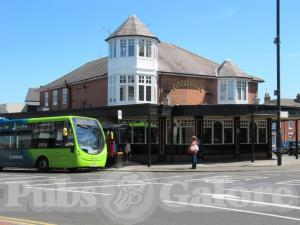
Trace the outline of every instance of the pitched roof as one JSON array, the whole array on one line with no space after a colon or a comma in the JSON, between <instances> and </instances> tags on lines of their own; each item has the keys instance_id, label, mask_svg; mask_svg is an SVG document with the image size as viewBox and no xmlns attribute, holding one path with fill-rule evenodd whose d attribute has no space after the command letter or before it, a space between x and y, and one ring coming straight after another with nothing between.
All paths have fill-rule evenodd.
<instances>
[{"instance_id":1,"label":"pitched roof","mask_svg":"<svg viewBox=\"0 0 300 225\"><path fill-rule=\"evenodd\" d=\"M224 65L224 63L221 65L212 61L202 57L184 49L172 44L162 42L158 44L158 72L162 73L177 74L187 75L204 76L217 77L218 75L221 77L229 76L232 77L243 77L259 82L264 81L260 79L249 75L245 73L238 70L233 70L238 66L229 66L228 64ZM47 89L55 88L66 85L64 83L71 84L88 80L102 77L107 75L107 71L108 58L106 57L85 64L64 76L40 88ZM219 75L215 72L219 70Z\"/></svg>"},{"instance_id":2,"label":"pitched roof","mask_svg":"<svg viewBox=\"0 0 300 225\"><path fill-rule=\"evenodd\" d=\"M105 41L107 41L111 39L116 37L129 36L141 36L154 38L158 40L159 42L159 39L151 32L150 31L137 16L133 15L132 15L108 37Z\"/></svg>"},{"instance_id":3,"label":"pitched roof","mask_svg":"<svg viewBox=\"0 0 300 225\"><path fill-rule=\"evenodd\" d=\"M218 67L216 71L216 75L220 77L231 77L246 78L255 80L259 82L263 82L263 80L259 78L249 75L242 70L233 62L229 59L227 59Z\"/></svg>"},{"instance_id":4,"label":"pitched roof","mask_svg":"<svg viewBox=\"0 0 300 225\"><path fill-rule=\"evenodd\" d=\"M281 99L280 102L281 106L287 106L296 107L300 107L300 103L295 100L296 99ZM277 105L277 101L276 99L274 100L269 100L264 102L265 105Z\"/></svg>"},{"instance_id":5,"label":"pitched roof","mask_svg":"<svg viewBox=\"0 0 300 225\"><path fill-rule=\"evenodd\" d=\"M46 85L41 87L42 88L50 88L50 89L55 87L64 86L67 82L67 84L71 84L82 81L92 79L99 78L104 76L107 75L107 63L108 65L107 57L103 57L105 58L98 59L87 63L83 65L69 73L62 77Z\"/></svg>"},{"instance_id":6,"label":"pitched roof","mask_svg":"<svg viewBox=\"0 0 300 225\"><path fill-rule=\"evenodd\" d=\"M28 102L40 102L40 97L39 93L40 89L38 88L29 88L25 99L26 104Z\"/></svg>"},{"instance_id":7,"label":"pitched roof","mask_svg":"<svg viewBox=\"0 0 300 225\"><path fill-rule=\"evenodd\" d=\"M186 50L175 45L163 42L158 44L158 71L162 72L187 74L202 75L215 76L215 69L220 65L216 63L200 56Z\"/></svg>"}]
</instances>

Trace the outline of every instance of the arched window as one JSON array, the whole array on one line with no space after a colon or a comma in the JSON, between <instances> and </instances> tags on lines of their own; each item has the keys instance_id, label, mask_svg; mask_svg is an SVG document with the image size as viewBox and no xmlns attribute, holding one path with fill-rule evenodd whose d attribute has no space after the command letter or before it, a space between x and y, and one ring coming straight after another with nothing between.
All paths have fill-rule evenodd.
<instances>
[{"instance_id":1,"label":"arched window","mask_svg":"<svg viewBox=\"0 0 300 225\"><path fill-rule=\"evenodd\" d=\"M221 122L220 121L216 121L214 124L214 143L216 144L220 144L224 141L222 141L223 137L223 126Z\"/></svg>"}]
</instances>

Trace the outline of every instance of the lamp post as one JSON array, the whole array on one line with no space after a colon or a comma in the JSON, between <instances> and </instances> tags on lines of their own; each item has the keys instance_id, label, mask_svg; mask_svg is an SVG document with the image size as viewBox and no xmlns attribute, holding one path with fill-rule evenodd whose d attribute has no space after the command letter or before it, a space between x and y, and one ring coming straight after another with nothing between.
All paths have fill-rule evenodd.
<instances>
[{"instance_id":1,"label":"lamp post","mask_svg":"<svg viewBox=\"0 0 300 225\"><path fill-rule=\"evenodd\" d=\"M282 161L281 142L280 124L281 122L280 116L281 108L280 100L281 96L280 83L280 0L277 0L276 21L276 29L277 31L276 36L274 42L276 44L277 48L277 91L276 89L274 93L277 97L277 112L276 131L276 145L277 161L277 165L281 167Z\"/></svg>"}]
</instances>

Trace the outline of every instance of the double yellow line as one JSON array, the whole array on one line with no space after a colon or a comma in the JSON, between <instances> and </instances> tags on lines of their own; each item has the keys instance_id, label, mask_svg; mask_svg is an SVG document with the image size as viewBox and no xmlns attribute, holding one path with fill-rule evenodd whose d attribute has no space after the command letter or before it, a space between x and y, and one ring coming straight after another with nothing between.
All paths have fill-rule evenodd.
<instances>
[{"instance_id":1,"label":"double yellow line","mask_svg":"<svg viewBox=\"0 0 300 225\"><path fill-rule=\"evenodd\" d=\"M56 225L54 224L53 224L42 222L30 220L25 219L21 219L12 217L8 217L0 216L0 225L1 223L1 222L5 222L10 223L14 225Z\"/></svg>"}]
</instances>

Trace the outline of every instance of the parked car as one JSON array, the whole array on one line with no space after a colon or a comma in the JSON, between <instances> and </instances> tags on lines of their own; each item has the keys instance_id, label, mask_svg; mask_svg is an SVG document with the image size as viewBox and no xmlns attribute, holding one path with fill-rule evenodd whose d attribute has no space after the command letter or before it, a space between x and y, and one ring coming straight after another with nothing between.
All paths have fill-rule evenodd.
<instances>
[{"instance_id":1,"label":"parked car","mask_svg":"<svg viewBox=\"0 0 300 225\"><path fill-rule=\"evenodd\" d=\"M289 145L288 154L289 155L295 155L296 153L296 141L290 141ZM300 152L300 141L298 141L298 155Z\"/></svg>"}]
</instances>

